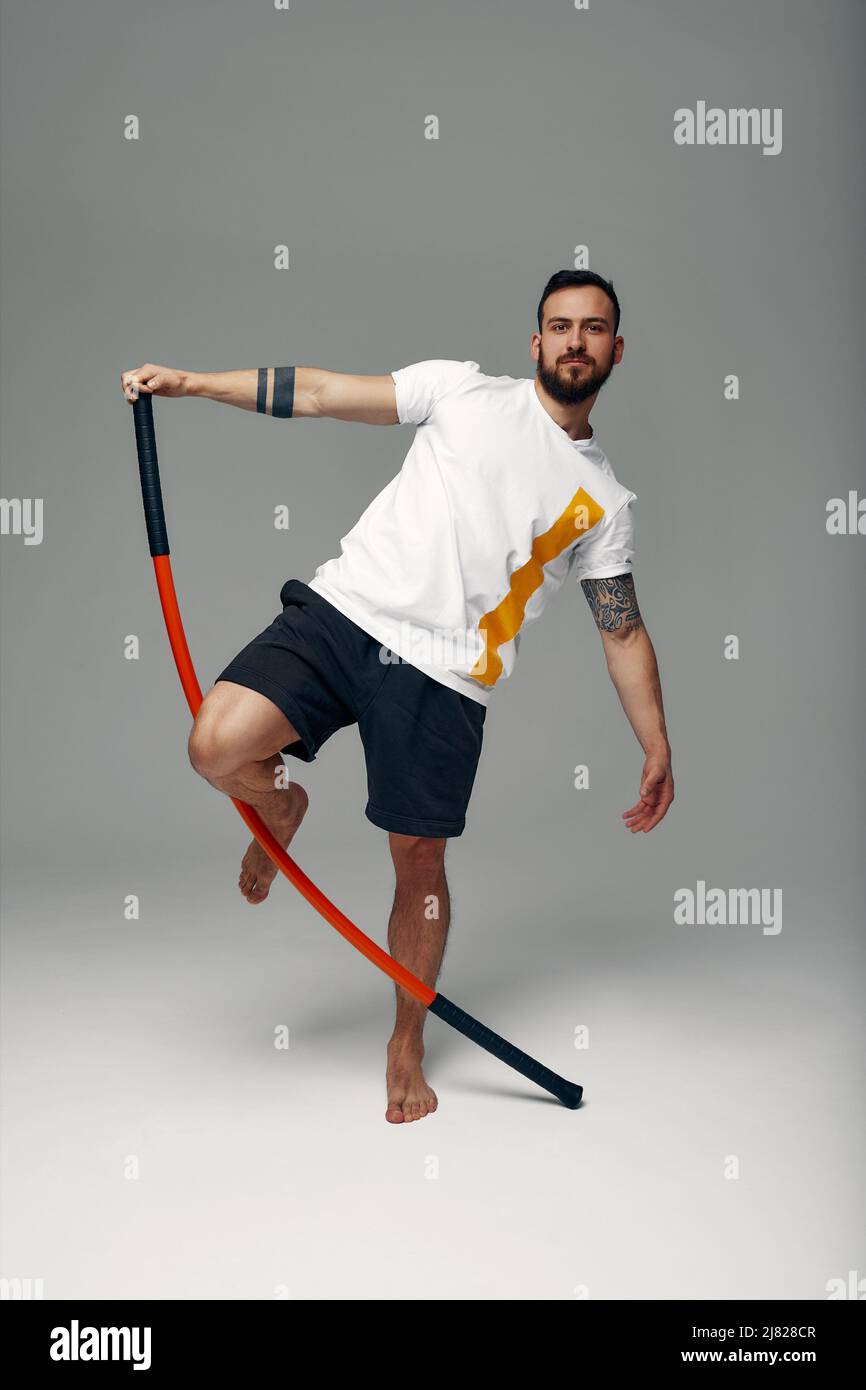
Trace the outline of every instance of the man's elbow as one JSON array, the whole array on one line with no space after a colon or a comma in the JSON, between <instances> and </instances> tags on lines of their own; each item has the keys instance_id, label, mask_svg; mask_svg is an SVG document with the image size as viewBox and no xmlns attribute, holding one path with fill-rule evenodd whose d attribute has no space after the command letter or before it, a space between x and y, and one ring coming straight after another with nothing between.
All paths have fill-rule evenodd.
<instances>
[{"instance_id":1,"label":"man's elbow","mask_svg":"<svg viewBox=\"0 0 866 1390\"><path fill-rule=\"evenodd\" d=\"M625 617L619 622L598 628L603 642L615 645L625 645L642 640L648 640L648 634L643 619L638 615Z\"/></svg>"},{"instance_id":2,"label":"man's elbow","mask_svg":"<svg viewBox=\"0 0 866 1390\"><path fill-rule=\"evenodd\" d=\"M619 627L610 629L599 629L603 647L608 664L614 663L640 649L652 648L649 635L642 621L639 618L636 622L624 623Z\"/></svg>"}]
</instances>

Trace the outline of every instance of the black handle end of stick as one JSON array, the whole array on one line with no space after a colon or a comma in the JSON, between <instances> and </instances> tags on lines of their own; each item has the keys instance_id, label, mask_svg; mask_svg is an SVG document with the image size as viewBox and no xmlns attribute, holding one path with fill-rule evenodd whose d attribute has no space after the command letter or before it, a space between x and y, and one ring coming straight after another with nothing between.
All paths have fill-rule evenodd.
<instances>
[{"instance_id":1,"label":"black handle end of stick","mask_svg":"<svg viewBox=\"0 0 866 1390\"><path fill-rule=\"evenodd\" d=\"M553 1095L567 1108L576 1109L581 1103L583 1090L581 1086L558 1075L505 1040L442 995L438 993L428 1007L430 1012L435 1014L471 1040Z\"/></svg>"},{"instance_id":2,"label":"black handle end of stick","mask_svg":"<svg viewBox=\"0 0 866 1390\"><path fill-rule=\"evenodd\" d=\"M153 419L152 396L142 391L132 406L142 494L147 532L151 556L169 555L169 548L160 481Z\"/></svg>"},{"instance_id":3,"label":"black handle end of stick","mask_svg":"<svg viewBox=\"0 0 866 1390\"><path fill-rule=\"evenodd\" d=\"M577 1083L573 1083L563 1079L562 1090L558 1097L567 1108L576 1109L581 1105L583 1093L583 1087Z\"/></svg>"}]
</instances>

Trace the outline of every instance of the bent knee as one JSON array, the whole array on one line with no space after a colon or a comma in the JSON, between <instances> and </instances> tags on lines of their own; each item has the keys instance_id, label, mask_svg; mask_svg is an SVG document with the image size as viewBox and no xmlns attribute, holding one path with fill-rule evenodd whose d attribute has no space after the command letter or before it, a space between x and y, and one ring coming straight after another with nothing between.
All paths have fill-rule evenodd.
<instances>
[{"instance_id":1,"label":"bent knee","mask_svg":"<svg viewBox=\"0 0 866 1390\"><path fill-rule=\"evenodd\" d=\"M196 719L188 739L188 758L195 771L207 779L230 775L238 767L238 754L234 741L229 737L224 722L211 716L200 714Z\"/></svg>"}]
</instances>

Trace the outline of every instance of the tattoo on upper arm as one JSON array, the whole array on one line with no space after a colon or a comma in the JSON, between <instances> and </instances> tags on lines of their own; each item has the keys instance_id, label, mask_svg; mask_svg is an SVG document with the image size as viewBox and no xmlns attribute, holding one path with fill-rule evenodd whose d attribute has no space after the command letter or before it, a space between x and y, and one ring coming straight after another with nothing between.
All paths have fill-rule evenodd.
<instances>
[{"instance_id":1,"label":"tattoo on upper arm","mask_svg":"<svg viewBox=\"0 0 866 1390\"><path fill-rule=\"evenodd\" d=\"M601 579L586 579L580 583L592 611L597 626L602 633L621 633L636 630L643 626L635 591L633 574L623 574L611 578Z\"/></svg>"},{"instance_id":2,"label":"tattoo on upper arm","mask_svg":"<svg viewBox=\"0 0 866 1390\"><path fill-rule=\"evenodd\" d=\"M279 418L291 418L293 412L295 367L259 368L257 375L257 411Z\"/></svg>"}]
</instances>

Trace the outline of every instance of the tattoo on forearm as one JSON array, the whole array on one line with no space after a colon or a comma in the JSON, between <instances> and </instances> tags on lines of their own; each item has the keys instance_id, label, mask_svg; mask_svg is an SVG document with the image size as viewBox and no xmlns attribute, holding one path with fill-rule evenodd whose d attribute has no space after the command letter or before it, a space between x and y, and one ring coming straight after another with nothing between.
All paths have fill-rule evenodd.
<instances>
[{"instance_id":1,"label":"tattoo on forearm","mask_svg":"<svg viewBox=\"0 0 866 1390\"><path fill-rule=\"evenodd\" d=\"M295 368L293 367L258 368L256 408L258 412L281 418L288 418L292 416L294 399L294 380Z\"/></svg>"},{"instance_id":2,"label":"tattoo on forearm","mask_svg":"<svg viewBox=\"0 0 866 1390\"><path fill-rule=\"evenodd\" d=\"M597 626L601 632L615 633L636 630L643 626L635 591L634 578L630 573L604 579L589 579L581 581L582 588L592 611Z\"/></svg>"}]
</instances>

